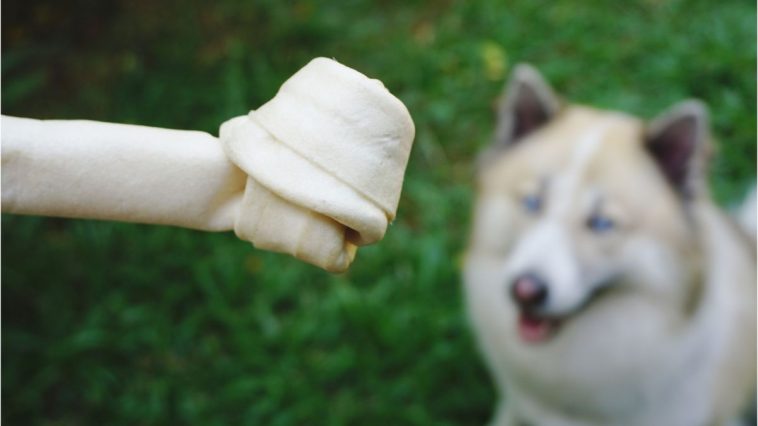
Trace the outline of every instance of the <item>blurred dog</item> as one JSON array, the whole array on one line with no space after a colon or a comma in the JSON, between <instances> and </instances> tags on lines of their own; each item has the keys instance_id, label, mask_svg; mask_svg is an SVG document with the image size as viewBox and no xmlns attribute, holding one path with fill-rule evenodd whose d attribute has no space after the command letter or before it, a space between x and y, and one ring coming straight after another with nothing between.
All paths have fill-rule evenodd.
<instances>
[{"instance_id":1,"label":"blurred dog","mask_svg":"<svg viewBox=\"0 0 758 426\"><path fill-rule=\"evenodd\" d=\"M714 204L708 192L705 170L709 149L708 113L703 103L685 100L649 123L625 114L562 103L533 67L517 66L499 108L495 142L481 160L473 228L464 269L466 301L470 320L502 398L492 423L499 425L639 425L686 426L731 424L750 405L754 394L756 373L756 268L755 235L748 235Z\"/></svg>"}]
</instances>

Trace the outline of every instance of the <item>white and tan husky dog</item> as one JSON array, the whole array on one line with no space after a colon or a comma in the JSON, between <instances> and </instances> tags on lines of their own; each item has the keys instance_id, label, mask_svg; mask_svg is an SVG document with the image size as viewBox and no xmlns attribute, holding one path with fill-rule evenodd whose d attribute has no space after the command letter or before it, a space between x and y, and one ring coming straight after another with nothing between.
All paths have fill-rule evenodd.
<instances>
[{"instance_id":1,"label":"white and tan husky dog","mask_svg":"<svg viewBox=\"0 0 758 426\"><path fill-rule=\"evenodd\" d=\"M516 69L499 108L496 143L482 158L472 235L466 258L464 275L467 309L480 345L501 396L493 424L527 426L570 425L708 426L730 424L753 402L756 374L756 260L754 236L748 236L711 201L704 172L709 151L709 128L706 107L697 101L685 101L649 123L622 113L562 104L535 70L523 64Z\"/></svg>"}]
</instances>

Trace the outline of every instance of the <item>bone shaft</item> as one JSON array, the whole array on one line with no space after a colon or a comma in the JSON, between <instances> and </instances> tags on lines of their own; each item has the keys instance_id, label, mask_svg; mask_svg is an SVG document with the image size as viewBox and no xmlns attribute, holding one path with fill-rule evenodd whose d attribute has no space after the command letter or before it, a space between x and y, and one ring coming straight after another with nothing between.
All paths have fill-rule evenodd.
<instances>
[{"instance_id":1,"label":"bone shaft","mask_svg":"<svg viewBox=\"0 0 758 426\"><path fill-rule=\"evenodd\" d=\"M2 116L1 126L2 192L2 212L22 214L111 220L180 226L197 229L219 231L232 229L244 188L246 175L228 160L218 139L205 132L176 130L78 120L37 120Z\"/></svg>"}]
</instances>

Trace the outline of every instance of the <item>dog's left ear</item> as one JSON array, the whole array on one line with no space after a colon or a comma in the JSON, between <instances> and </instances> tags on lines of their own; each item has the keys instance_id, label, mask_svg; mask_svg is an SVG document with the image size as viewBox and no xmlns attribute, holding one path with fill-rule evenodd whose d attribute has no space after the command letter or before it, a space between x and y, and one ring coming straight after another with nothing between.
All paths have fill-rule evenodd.
<instances>
[{"instance_id":1,"label":"dog's left ear","mask_svg":"<svg viewBox=\"0 0 758 426\"><path fill-rule=\"evenodd\" d=\"M497 108L497 121L494 144L497 149L510 146L548 121L556 114L560 106L560 102L549 85L538 71L529 64L519 64L515 68Z\"/></svg>"},{"instance_id":2,"label":"dog's left ear","mask_svg":"<svg viewBox=\"0 0 758 426\"><path fill-rule=\"evenodd\" d=\"M697 193L705 189L706 185L705 170L707 161L710 154L710 135L708 110L705 104L696 100L688 100L675 105L660 115L649 124L645 136L645 146L656 162L665 177L679 195L686 200L692 199Z\"/></svg>"},{"instance_id":3,"label":"dog's left ear","mask_svg":"<svg viewBox=\"0 0 758 426\"><path fill-rule=\"evenodd\" d=\"M527 135L545 124L558 113L561 103L550 86L536 69L527 64L517 64L497 104L496 128L493 143L478 156L477 163L477 171L479 172L488 166L498 156L494 154L517 144Z\"/></svg>"}]
</instances>

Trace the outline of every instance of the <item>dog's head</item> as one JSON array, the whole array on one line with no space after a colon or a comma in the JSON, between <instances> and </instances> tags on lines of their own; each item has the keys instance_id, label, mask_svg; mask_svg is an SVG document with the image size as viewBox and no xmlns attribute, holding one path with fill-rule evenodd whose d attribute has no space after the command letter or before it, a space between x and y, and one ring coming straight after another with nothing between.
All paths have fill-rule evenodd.
<instances>
[{"instance_id":1,"label":"dog's head","mask_svg":"<svg viewBox=\"0 0 758 426\"><path fill-rule=\"evenodd\" d=\"M649 123L626 114L564 104L533 68L522 64L516 68L499 105L495 142L480 158L479 191L469 255L488 260L489 297L503 299L521 339L531 343L549 340L563 325L594 306L624 295L645 298L686 314L697 294L698 244L688 206L708 196L703 170L708 151L707 109L697 101L682 102Z\"/></svg>"}]
</instances>

